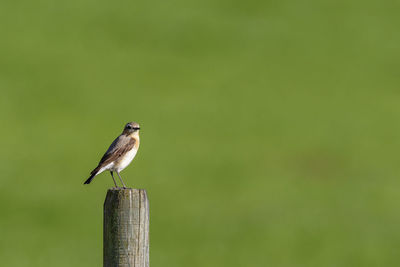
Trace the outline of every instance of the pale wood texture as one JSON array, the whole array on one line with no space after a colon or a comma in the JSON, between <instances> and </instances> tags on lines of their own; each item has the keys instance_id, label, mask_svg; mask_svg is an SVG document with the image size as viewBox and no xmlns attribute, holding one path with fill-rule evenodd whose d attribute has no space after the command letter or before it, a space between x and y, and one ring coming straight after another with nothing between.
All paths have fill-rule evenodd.
<instances>
[{"instance_id":1,"label":"pale wood texture","mask_svg":"<svg viewBox=\"0 0 400 267\"><path fill-rule=\"evenodd\" d=\"M103 251L104 255L103 262L103 267L149 267L149 205L146 191L143 189L113 189L108 190L104 205L104 238Z\"/></svg>"}]
</instances>

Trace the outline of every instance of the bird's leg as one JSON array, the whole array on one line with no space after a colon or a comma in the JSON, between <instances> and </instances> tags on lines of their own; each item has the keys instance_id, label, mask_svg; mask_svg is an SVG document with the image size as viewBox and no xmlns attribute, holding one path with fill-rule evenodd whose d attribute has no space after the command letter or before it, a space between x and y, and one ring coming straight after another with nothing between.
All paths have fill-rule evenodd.
<instances>
[{"instance_id":1,"label":"bird's leg","mask_svg":"<svg viewBox=\"0 0 400 267\"><path fill-rule=\"evenodd\" d=\"M113 172L111 170L110 173L114 182L115 186L115 188L119 188L113 176Z\"/></svg>"},{"instance_id":2,"label":"bird's leg","mask_svg":"<svg viewBox=\"0 0 400 267\"><path fill-rule=\"evenodd\" d=\"M126 186L123 181L118 171L117 172L117 173L122 184L123 184L123 188L126 189Z\"/></svg>"}]
</instances>

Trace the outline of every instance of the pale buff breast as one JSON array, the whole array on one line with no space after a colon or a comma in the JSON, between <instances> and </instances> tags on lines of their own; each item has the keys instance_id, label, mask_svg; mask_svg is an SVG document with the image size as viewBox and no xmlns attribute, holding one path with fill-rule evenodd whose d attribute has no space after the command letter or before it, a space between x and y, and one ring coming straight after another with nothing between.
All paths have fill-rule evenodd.
<instances>
[{"instance_id":1,"label":"pale buff breast","mask_svg":"<svg viewBox=\"0 0 400 267\"><path fill-rule=\"evenodd\" d=\"M137 151L137 150L135 147L128 152L115 164L113 168L117 171L119 172L126 168L132 161L136 155Z\"/></svg>"},{"instance_id":2,"label":"pale buff breast","mask_svg":"<svg viewBox=\"0 0 400 267\"><path fill-rule=\"evenodd\" d=\"M113 167L114 170L118 172L119 172L126 168L132 161L136 155L139 147L139 143L140 143L138 134L133 135L131 137L135 139L135 143L133 148L124 155Z\"/></svg>"}]
</instances>

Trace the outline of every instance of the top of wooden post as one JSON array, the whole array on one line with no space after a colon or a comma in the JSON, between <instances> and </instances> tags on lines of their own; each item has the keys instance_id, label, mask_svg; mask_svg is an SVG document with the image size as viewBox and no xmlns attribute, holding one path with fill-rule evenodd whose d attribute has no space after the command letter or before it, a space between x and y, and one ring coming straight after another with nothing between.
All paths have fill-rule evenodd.
<instances>
[{"instance_id":1,"label":"top of wooden post","mask_svg":"<svg viewBox=\"0 0 400 267\"><path fill-rule=\"evenodd\" d=\"M117 266L124 267L149 267L149 208L146 190L142 189L122 188L112 188L107 190L107 195L104 204L104 267L113 267Z\"/></svg>"}]
</instances>

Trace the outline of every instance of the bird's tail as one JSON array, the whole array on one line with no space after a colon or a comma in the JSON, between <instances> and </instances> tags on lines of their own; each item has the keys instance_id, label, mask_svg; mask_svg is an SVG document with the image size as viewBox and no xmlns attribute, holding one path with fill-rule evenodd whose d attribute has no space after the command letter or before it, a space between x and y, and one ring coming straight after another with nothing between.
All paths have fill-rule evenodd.
<instances>
[{"instance_id":1,"label":"bird's tail","mask_svg":"<svg viewBox=\"0 0 400 267\"><path fill-rule=\"evenodd\" d=\"M93 179L98 173L99 169L99 167L97 167L91 172L91 176L83 183L86 184L90 184L90 183Z\"/></svg>"}]
</instances>

